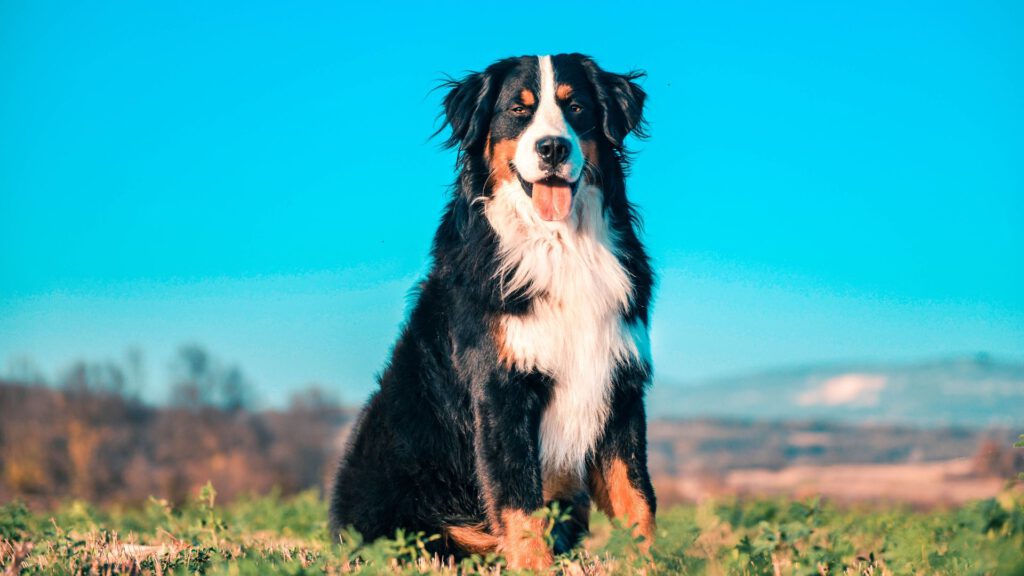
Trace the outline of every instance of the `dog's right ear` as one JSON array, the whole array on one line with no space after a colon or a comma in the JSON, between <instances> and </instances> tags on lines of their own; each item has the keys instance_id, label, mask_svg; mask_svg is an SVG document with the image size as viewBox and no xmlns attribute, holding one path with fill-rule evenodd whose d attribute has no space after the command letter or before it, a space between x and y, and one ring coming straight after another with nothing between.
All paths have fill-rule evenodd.
<instances>
[{"instance_id":1,"label":"dog's right ear","mask_svg":"<svg viewBox=\"0 0 1024 576\"><path fill-rule=\"evenodd\" d=\"M449 78L438 87L449 89L443 101L443 112L444 122L435 134L440 134L446 126L450 126L452 132L443 144L449 148L458 148L460 152L471 150L483 144L488 132L494 106L506 73L515 63L515 59L506 59L493 64L482 72L474 72L459 80Z\"/></svg>"},{"instance_id":2,"label":"dog's right ear","mask_svg":"<svg viewBox=\"0 0 1024 576\"><path fill-rule=\"evenodd\" d=\"M624 150L624 142L627 135L632 134L639 138L646 138L646 121L643 115L646 92L635 82L646 75L641 70L620 74L607 72L600 68L595 61L587 57L583 57L583 65L594 87L600 108L604 134L616 150Z\"/></svg>"}]
</instances>

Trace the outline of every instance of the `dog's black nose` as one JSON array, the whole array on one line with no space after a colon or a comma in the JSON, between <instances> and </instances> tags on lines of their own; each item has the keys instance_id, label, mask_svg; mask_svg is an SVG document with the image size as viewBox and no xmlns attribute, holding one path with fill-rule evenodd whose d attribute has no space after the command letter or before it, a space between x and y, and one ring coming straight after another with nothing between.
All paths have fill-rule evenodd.
<instances>
[{"instance_id":1,"label":"dog's black nose","mask_svg":"<svg viewBox=\"0 0 1024 576\"><path fill-rule=\"evenodd\" d=\"M568 139L560 137L546 137L538 140L536 144L536 150L542 162L551 168L555 168L568 158L571 144Z\"/></svg>"}]
</instances>

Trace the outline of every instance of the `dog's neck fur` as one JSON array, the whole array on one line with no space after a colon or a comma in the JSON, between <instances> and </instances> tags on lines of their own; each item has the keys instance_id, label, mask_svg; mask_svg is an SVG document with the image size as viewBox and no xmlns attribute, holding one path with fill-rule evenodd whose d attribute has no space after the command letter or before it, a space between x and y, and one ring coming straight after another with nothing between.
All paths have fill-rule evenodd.
<instances>
[{"instance_id":1,"label":"dog's neck fur","mask_svg":"<svg viewBox=\"0 0 1024 576\"><path fill-rule=\"evenodd\" d=\"M633 295L633 284L618 257L618 237L609 220L600 188L581 183L570 215L562 222L541 221L519 183L509 182L497 187L491 197L483 200L485 216L499 239L498 281L505 282L501 288L504 294L520 293L532 297L532 306L526 314L505 315L497 320L517 370L536 370L553 378L554 388L541 425L541 457L545 478L570 473L582 479L587 458L600 437L609 413L613 373L617 364L650 358L646 326L641 323L626 323L622 317Z\"/></svg>"}]
</instances>

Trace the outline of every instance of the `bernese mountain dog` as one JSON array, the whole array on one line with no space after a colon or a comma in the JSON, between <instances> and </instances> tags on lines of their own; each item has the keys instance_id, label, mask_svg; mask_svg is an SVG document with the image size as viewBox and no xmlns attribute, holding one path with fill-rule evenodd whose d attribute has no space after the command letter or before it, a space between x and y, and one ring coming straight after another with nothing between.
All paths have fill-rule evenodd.
<instances>
[{"instance_id":1,"label":"bernese mountain dog","mask_svg":"<svg viewBox=\"0 0 1024 576\"><path fill-rule=\"evenodd\" d=\"M646 548L654 537L656 500L647 469L644 394L652 376L648 333L653 274L638 234L638 216L626 195L627 135L644 136L642 73L611 74L582 54L507 58L462 79L446 81L442 127L452 131L445 145L458 149L458 176L432 244L432 268L418 287L414 304L374 393L354 425L329 500L332 533L351 526L368 539L394 535L397 528L441 535L431 549L442 556L500 552L512 568L541 568L552 563L553 555L573 547L587 530L591 503L634 530ZM569 513L552 528L538 511L554 501Z\"/></svg>"}]
</instances>

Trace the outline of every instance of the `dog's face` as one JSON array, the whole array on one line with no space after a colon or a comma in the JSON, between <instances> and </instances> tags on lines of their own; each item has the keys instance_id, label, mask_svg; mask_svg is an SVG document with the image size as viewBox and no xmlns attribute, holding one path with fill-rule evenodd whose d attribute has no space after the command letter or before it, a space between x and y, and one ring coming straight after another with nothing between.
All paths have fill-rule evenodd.
<instances>
[{"instance_id":1,"label":"dog's face","mask_svg":"<svg viewBox=\"0 0 1024 576\"><path fill-rule=\"evenodd\" d=\"M497 62L482 72L472 74L461 81L449 83L451 90L444 100L446 120L453 130L447 144L459 147L462 154L477 155L485 161L489 174L483 195L500 186L515 185L530 200L537 216L543 220L558 221L569 216L577 190L583 181L595 186L604 162L621 162L625 135L641 130L644 91L633 82L640 74L619 75L603 71L588 57L576 53L552 56L511 58Z\"/></svg>"}]
</instances>

